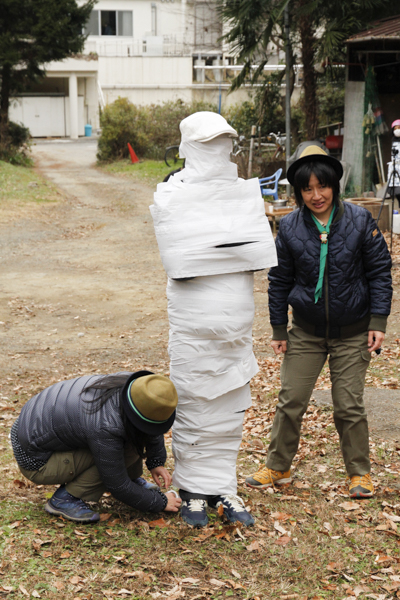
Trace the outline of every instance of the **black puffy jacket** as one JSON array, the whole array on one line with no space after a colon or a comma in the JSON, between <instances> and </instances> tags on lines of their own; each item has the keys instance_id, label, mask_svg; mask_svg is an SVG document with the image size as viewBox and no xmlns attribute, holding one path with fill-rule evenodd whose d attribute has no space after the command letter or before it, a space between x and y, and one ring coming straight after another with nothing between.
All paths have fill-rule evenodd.
<instances>
[{"instance_id":1,"label":"black puffy jacket","mask_svg":"<svg viewBox=\"0 0 400 600\"><path fill-rule=\"evenodd\" d=\"M119 392L115 394L95 413L87 412L90 405L82 400L92 400L98 391L93 389L80 395L84 388L102 376L100 375L82 377L57 383L49 387L30 399L22 408L18 421L18 440L27 454L32 457L47 461L53 452L64 452L79 449L89 449L93 456L102 481L108 491L117 499L138 510L156 512L163 510L166 504L166 496L154 490L148 490L132 482L126 470L124 459L124 446L128 441L128 435L124 426L120 405ZM166 459L163 435L151 437L146 445L147 465L150 468L164 464ZM140 374L129 374L134 378Z\"/></svg>"},{"instance_id":2,"label":"black puffy jacket","mask_svg":"<svg viewBox=\"0 0 400 600\"><path fill-rule=\"evenodd\" d=\"M314 297L319 271L321 243L318 230L307 207L296 210L281 220L276 242L279 265L269 271L269 302L270 320L274 330L273 339L287 339L288 305L292 305L294 321L305 329L317 336L330 338L347 337L369 329L385 331L387 317L390 313L392 293L391 278L391 259L384 239L369 211L362 207L345 202L339 202L330 230L322 298L315 303Z\"/></svg>"}]
</instances>

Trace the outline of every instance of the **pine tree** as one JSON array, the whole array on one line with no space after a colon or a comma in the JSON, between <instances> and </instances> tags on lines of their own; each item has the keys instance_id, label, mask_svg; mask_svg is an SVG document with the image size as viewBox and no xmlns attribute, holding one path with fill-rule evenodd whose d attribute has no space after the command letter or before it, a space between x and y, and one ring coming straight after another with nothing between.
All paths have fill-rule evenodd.
<instances>
[{"instance_id":1,"label":"pine tree","mask_svg":"<svg viewBox=\"0 0 400 600\"><path fill-rule=\"evenodd\" d=\"M82 50L85 39L83 29L96 0L88 0L80 6L76 0L0 0L0 143L8 135L8 114L11 95L25 91L28 86L44 77L46 63L63 59Z\"/></svg>"}]
</instances>

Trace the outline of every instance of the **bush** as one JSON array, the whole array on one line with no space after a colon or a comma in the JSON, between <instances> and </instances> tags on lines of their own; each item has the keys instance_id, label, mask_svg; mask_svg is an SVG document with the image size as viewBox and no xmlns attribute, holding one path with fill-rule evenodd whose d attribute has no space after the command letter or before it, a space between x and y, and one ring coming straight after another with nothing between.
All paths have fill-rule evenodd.
<instances>
[{"instance_id":1,"label":"bush","mask_svg":"<svg viewBox=\"0 0 400 600\"><path fill-rule=\"evenodd\" d=\"M127 144L131 144L138 157L159 160L163 159L166 147L179 143L180 139L179 124L181 120L193 113L201 110L216 111L216 106L201 102L185 103L179 100L166 102L161 105L138 106L133 104L126 98L119 97L114 103L107 105L102 113L100 122L102 132L99 140L97 157L100 162L110 162L117 159L125 158L129 156Z\"/></svg>"},{"instance_id":2,"label":"bush","mask_svg":"<svg viewBox=\"0 0 400 600\"><path fill-rule=\"evenodd\" d=\"M3 130L1 135L0 148L0 160L16 165L25 166L30 166L32 162L29 155L30 145L30 133L29 129L21 124L9 121Z\"/></svg>"},{"instance_id":3,"label":"bush","mask_svg":"<svg viewBox=\"0 0 400 600\"><path fill-rule=\"evenodd\" d=\"M98 144L98 149L97 158L101 161L106 162L128 156L128 141L133 146L137 154L140 156L148 145L148 139L146 133L146 127L147 121L146 108L139 109L126 98L119 98L112 104L107 106L101 114L100 122L102 131Z\"/></svg>"}]
</instances>

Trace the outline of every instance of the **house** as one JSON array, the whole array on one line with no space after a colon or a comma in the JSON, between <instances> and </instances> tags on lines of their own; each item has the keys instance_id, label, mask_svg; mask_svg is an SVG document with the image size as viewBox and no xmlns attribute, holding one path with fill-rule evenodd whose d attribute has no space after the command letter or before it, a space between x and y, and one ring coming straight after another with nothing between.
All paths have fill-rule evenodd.
<instances>
[{"instance_id":1,"label":"house","mask_svg":"<svg viewBox=\"0 0 400 600\"><path fill-rule=\"evenodd\" d=\"M85 134L85 124L90 124L95 129L99 127L99 109L122 95L134 103L147 104L179 99L189 102L193 100L233 103L248 97L246 88L228 96L229 78L235 76L234 59L220 40L222 28L214 0L98 0L86 26L87 39L82 55L46 65L46 79L12 101L9 119L26 124L34 137L77 137Z\"/></svg>"},{"instance_id":2,"label":"house","mask_svg":"<svg viewBox=\"0 0 400 600\"><path fill-rule=\"evenodd\" d=\"M350 168L350 186L358 193L371 190L378 184L387 180L387 165L391 157L391 137L390 126L393 120L400 118L400 15L377 21L366 30L358 33L347 40L347 56L345 96L344 134L342 159ZM374 115L378 135L371 135L364 118L370 105Z\"/></svg>"}]
</instances>

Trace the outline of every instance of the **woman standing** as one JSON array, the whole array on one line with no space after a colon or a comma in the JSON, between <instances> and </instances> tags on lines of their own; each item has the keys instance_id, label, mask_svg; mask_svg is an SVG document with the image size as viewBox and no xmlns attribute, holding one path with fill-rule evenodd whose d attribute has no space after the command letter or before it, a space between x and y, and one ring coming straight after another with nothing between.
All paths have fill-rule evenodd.
<instances>
[{"instance_id":1,"label":"woman standing","mask_svg":"<svg viewBox=\"0 0 400 600\"><path fill-rule=\"evenodd\" d=\"M304 149L300 157L288 169L287 178L294 187L298 209L281 220L277 241L278 265L269 271L269 306L273 335L272 346L276 354L285 353L281 371L281 389L272 430L266 467L245 480L248 485L256 489L291 482L290 466L298 448L302 420L317 379L328 356L331 377L334 419L349 480L349 496L354 497L371 497L373 492L370 470L367 417L363 399L364 382L372 351L379 349L383 341L392 298L391 275L391 259L384 239L367 209L339 200L339 182L343 172L340 162L326 154L320 147L311 145ZM287 332L289 303L293 310L292 328Z\"/></svg>"},{"instance_id":2,"label":"woman standing","mask_svg":"<svg viewBox=\"0 0 400 600\"><path fill-rule=\"evenodd\" d=\"M117 499L138 510L156 512L163 510L177 512L182 501L171 491L163 494L159 489L161 477L168 488L172 477L164 466L166 456L163 435L174 424L177 395L174 385L168 378L145 371L140 372L85 376L55 384L37 394L24 405L18 418L11 428L11 440L14 454L21 472L28 479L38 485L61 484L45 506L47 512L78 522L96 522L101 517L87 505L86 501L98 501L104 492L108 491ZM150 484L141 477L143 457L157 485Z\"/></svg>"}]
</instances>

